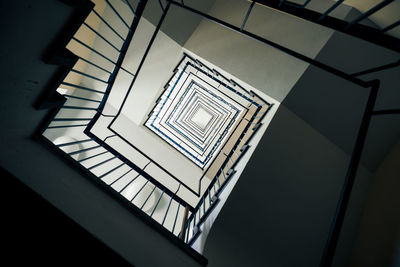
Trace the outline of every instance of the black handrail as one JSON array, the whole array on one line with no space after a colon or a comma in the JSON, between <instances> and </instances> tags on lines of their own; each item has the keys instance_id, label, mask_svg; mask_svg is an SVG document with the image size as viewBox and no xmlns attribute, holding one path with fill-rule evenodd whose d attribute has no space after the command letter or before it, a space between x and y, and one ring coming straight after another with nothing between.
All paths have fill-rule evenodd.
<instances>
[{"instance_id":1,"label":"black handrail","mask_svg":"<svg viewBox=\"0 0 400 267\"><path fill-rule=\"evenodd\" d=\"M373 109L379 87L379 80L375 80L366 82L354 77L358 75L352 75L313 59L307 57L288 48L244 30L243 29L252 9L250 7L240 28L195 9L172 0L166 0L170 3L176 6L198 15L222 26L273 47L285 53L319 68L335 75L352 83L365 88L370 88L369 98L366 106L349 164L345 180L337 207L337 211L333 220L324 253L321 260L321 266L327 267L332 265L333 260L344 218L357 171L372 115L391 114L395 114L400 113L398 109L382 111L373 111ZM257 0L252 2L257 2L316 23L335 29L396 51L400 51L400 44L399 39L384 34L384 31L379 31L357 24L358 20L350 24L341 20L327 16L332 11L344 1L339 1L324 14L305 9L303 8L311 1L307 1L302 6L288 1L270 0ZM362 19L367 17L389 3L391 1L384 1L386 4L379 5L370 12L361 18ZM389 66L379 67L372 72L392 67L392 65Z\"/></svg>"},{"instance_id":2,"label":"black handrail","mask_svg":"<svg viewBox=\"0 0 400 267\"><path fill-rule=\"evenodd\" d=\"M294 57L335 75L365 88L369 86L367 82L354 77L338 69L306 56L293 50L279 44L266 39L253 33L244 30L240 30L240 28L232 24L230 24L224 21L200 11L172 0L167 0L174 5L203 17L213 22L229 29L238 33L246 36L262 43L268 45L277 49L284 53Z\"/></svg>"},{"instance_id":3,"label":"black handrail","mask_svg":"<svg viewBox=\"0 0 400 267\"><path fill-rule=\"evenodd\" d=\"M326 246L319 266L328 267L332 265L340 234L343 224L348 204L350 200L351 193L356 176L365 142L376 99L380 83L379 80L374 80L369 82L370 86L371 86L367 102L358 132L356 140L351 156L346 175L337 206Z\"/></svg>"},{"instance_id":4,"label":"black handrail","mask_svg":"<svg viewBox=\"0 0 400 267\"><path fill-rule=\"evenodd\" d=\"M379 87L379 81L375 80L367 82L355 77L360 75L394 67L392 63L387 65L351 75L333 67L313 59L279 44L244 30L245 25L256 2L260 3L319 24L329 27L400 52L399 39L383 34L387 29L380 31L372 30L356 23L392 1L388 0L357 20L349 23L328 16L328 14L344 1L339 1L323 14L309 10L303 8L311 2L306 0L302 6L288 1L273 0L269 1L263 0L252 1L249 9L240 28L195 9L173 0L167 0L167 5L162 7L163 13L136 73L132 74L133 80L125 97L124 102L136 78L169 9L171 4L200 16L260 42L273 47L285 53L335 75L352 83L365 88L370 88L369 96L352 154L342 191L323 257L321 261L321 266L331 266L337 245L346 210L365 141L370 120L372 115L399 114L399 109L377 111L373 111L374 105ZM101 115L119 70L126 70L121 66L128 47L144 9L146 1L140 2L127 36L125 40L117 33L124 41L117 62L105 57L115 65L113 71L111 72L85 59L81 59L103 70L110 74L105 92L95 91L104 95L98 108L71 106L64 107L95 110L96 114L90 122L84 132L100 145L69 153L72 155L77 154L81 151L91 150L100 147L107 150L78 162L101 155L109 152L124 163L111 170L112 171L126 164L135 170L149 182L163 190L171 199L169 205L174 198L178 203L177 216L181 205L188 206L177 194L179 187L175 193L168 190L140 168L121 155L110 146L90 132L95 122ZM257 119L257 112L249 121L241 137L235 144L232 150L227 156L221 168L208 187L197 206L193 210L187 222L189 230L193 218L193 230L203 221L206 215L206 200L208 196L209 208L217 201L212 201L211 194L212 188L217 197L234 173L234 168L244 151L239 156L234 163L231 159L237 149L240 142L252 124L255 123L254 131L260 128L260 121L268 110ZM203 208L203 217L199 218L196 225L196 213ZM79 140L70 144L86 143L86 140ZM112 159L111 158L95 165L92 169ZM88 91L93 89L80 86L76 87ZM221 186L220 182L221 173L225 177ZM393 28L399 25L395 23L387 27ZM80 100L87 100L83 97L74 97ZM229 169L226 176L224 171L225 167ZM87 99L92 102L98 102L97 100ZM113 121L116 119L116 115L112 115ZM218 191L215 190L217 183L219 187ZM70 125L74 127L87 125ZM378 35L381 40L375 40ZM54 128L64 126L49 126ZM232 166L227 167L230 161ZM173 229L175 228L176 216ZM94 11L101 19L100 15ZM95 53L99 52L93 49Z\"/></svg>"},{"instance_id":5,"label":"black handrail","mask_svg":"<svg viewBox=\"0 0 400 267\"><path fill-rule=\"evenodd\" d=\"M364 13L358 18L355 21L349 22L333 17L329 16L330 13L341 5L345 1L341 0L337 1L335 4L323 13L320 13L313 10L307 9L298 4L288 1L281 5L279 0L257 0L256 2L263 5L289 14L306 20L344 33L392 50L400 53L400 39L390 35L386 34L386 32L400 25L398 21L387 27L387 29L380 30L362 24L358 24L358 22L368 17L374 13L380 10L393 1L394 0L384 0L374 8Z\"/></svg>"}]
</instances>

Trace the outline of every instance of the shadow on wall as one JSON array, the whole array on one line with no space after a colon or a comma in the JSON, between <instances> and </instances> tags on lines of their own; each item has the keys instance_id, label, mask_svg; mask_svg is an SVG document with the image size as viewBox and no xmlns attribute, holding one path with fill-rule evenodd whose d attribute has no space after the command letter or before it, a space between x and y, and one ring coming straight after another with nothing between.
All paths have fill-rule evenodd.
<instances>
[{"instance_id":1,"label":"shadow on wall","mask_svg":"<svg viewBox=\"0 0 400 267\"><path fill-rule=\"evenodd\" d=\"M309 67L282 103L291 110L347 153L351 153L369 90L359 87L313 67ZM349 74L394 62L399 59L396 53L358 39L336 32L321 51L316 58L319 61L333 66ZM371 171L374 172L391 149L400 138L400 116L396 115L374 116L371 121L362 158L362 164ZM381 83L376 103L375 110L396 108L399 106L400 92L397 87L400 82L399 67L358 77L365 81L379 79Z\"/></svg>"},{"instance_id":2,"label":"shadow on wall","mask_svg":"<svg viewBox=\"0 0 400 267\"><path fill-rule=\"evenodd\" d=\"M294 113L281 105L251 158L248 164L219 215L212 228L205 247L204 254L209 260L209 266L318 266L326 241L347 167L349 156ZM345 264L350 258L349 254L356 229L363 201L365 186L369 182L370 174L365 168L360 168L355 187L357 192L353 194L349 212L352 216L346 218L340 249L340 264Z\"/></svg>"},{"instance_id":3,"label":"shadow on wall","mask_svg":"<svg viewBox=\"0 0 400 267\"><path fill-rule=\"evenodd\" d=\"M398 205L400 202L399 188L400 190L400 142L398 142L394 149L390 152L381 165L372 179L372 182L360 228L358 239L356 244L352 266L357 267L400 266L400 211Z\"/></svg>"}]
</instances>

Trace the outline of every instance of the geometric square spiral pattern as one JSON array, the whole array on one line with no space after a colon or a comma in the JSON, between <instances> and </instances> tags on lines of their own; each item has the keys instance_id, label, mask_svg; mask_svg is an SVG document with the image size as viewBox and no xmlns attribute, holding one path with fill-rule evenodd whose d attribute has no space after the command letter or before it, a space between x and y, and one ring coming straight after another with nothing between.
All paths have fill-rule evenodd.
<instances>
[{"instance_id":1,"label":"geometric square spiral pattern","mask_svg":"<svg viewBox=\"0 0 400 267\"><path fill-rule=\"evenodd\" d=\"M243 116L246 111L249 104L245 99L240 99L233 97L228 86L221 86L221 83L213 77L201 71L196 66L196 61L189 56L185 55L176 68L173 75L169 81L164 87L165 89L151 112L144 125L157 135L183 154L199 167L203 169L211 163L216 154L222 147L224 143Z\"/></svg>"}]
</instances>

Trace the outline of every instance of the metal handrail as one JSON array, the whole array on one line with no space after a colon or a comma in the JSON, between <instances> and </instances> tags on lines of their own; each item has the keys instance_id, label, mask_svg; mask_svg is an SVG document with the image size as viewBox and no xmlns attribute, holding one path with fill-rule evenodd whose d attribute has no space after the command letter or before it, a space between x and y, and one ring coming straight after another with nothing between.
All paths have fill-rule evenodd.
<instances>
[{"instance_id":1,"label":"metal handrail","mask_svg":"<svg viewBox=\"0 0 400 267\"><path fill-rule=\"evenodd\" d=\"M124 167L131 168L111 183L110 186L114 186L133 170L138 174L126 184L118 193L122 194L127 187L138 178L142 178L147 181L142 187L130 200L131 203L141 192L145 185L149 184L153 184L153 189L150 194L146 197L146 201L138 208L142 209L156 188L160 189L162 193L159 198L156 205L158 205L163 194L170 195L170 208L173 199L178 205L178 211L177 211L174 226L179 213L179 206L190 207L187 203L177 195L180 188L180 183L175 193L169 190L155 179L146 173L145 169L151 162L147 163L142 169L138 167L106 143L107 139L116 135L108 136L103 141L89 131L99 116L112 117L116 117L116 115L104 115L103 110L116 78L118 71L123 68L122 63L129 45L144 9L147 1L141 1L134 13L134 18L127 36L123 38L124 42L121 48L117 49L119 53L118 59L114 60L103 54L99 51L73 36L72 39L108 61L113 63L114 67L113 71L107 71L105 67L90 60L78 56L80 60L93 66L110 74L107 81L104 80L84 71L78 70L71 68L70 72L75 73L102 82L108 86L104 91L95 90L81 85L61 80L60 85L72 87L85 91L102 95L101 100L80 96L65 94L68 99L80 101L79 104L65 104L59 108L64 109L90 111L95 111L94 117L76 118L70 117L66 118L62 117L53 118L45 129L53 129L73 127L84 127L84 133L91 138L79 140L56 145L60 150L65 150L76 145L85 144L91 140L97 144L87 148L83 148L68 153L68 155L75 158L75 160L81 164L94 160L97 162L86 167L87 170L94 171L98 170L100 166L104 166L108 164L120 162L120 163L101 174L95 175L100 179L107 177L110 173L115 173ZM90 121L89 124L69 125L55 125L51 122L74 122L77 121ZM97 16L120 37L122 37L99 13L93 10L93 13ZM102 39L106 39L107 44L113 44L97 31L91 28L94 33ZM84 153L93 151L92 155L82 158L78 157ZM162 224L163 226L169 210L169 207L165 213ZM86 102L98 105L97 107L93 106L85 106ZM153 217L156 208L155 206L149 216ZM88 27L88 25L85 21L82 25ZM117 12L116 8L112 8L113 12ZM132 74L134 81L136 75ZM131 9L133 7L128 3ZM174 233L174 228L171 232Z\"/></svg>"},{"instance_id":2,"label":"metal handrail","mask_svg":"<svg viewBox=\"0 0 400 267\"><path fill-rule=\"evenodd\" d=\"M185 5L176 1L167 0L167 5L162 7L163 11L160 21L135 74L130 73L132 77L132 82L123 102L125 101L155 38L171 5L184 9L260 42L273 47L287 54L335 75L340 78L365 88L371 88L368 103L366 107L353 152L346 177L332 229L322 261L320 266L330 266L332 262L339 235L355 176L358 167L370 120L373 115L398 113L398 110L382 112L374 112L373 108L380 82L374 81L366 82L340 70L301 54L288 48L254 34L245 30L245 25L252 11L255 2L266 2L261 0L253 1L240 28ZM163 226L173 200L177 202L177 209L171 233L174 233L180 207L189 207L184 201L177 196L181 183L175 192L170 191L145 172L145 169L151 162L142 168L140 168L121 155L110 146L90 132L96 120L101 116L119 70L125 70L122 65L128 47L147 2L146 0L141 0L136 11L132 9L134 17L132 24L125 39L97 12L93 10L94 14L100 18L116 35L124 41L119 53L118 59L114 60L104 55L99 51L89 47L94 52L113 64L114 68L112 72L106 68L89 60L79 57L83 61L106 72L110 75L106 83L107 87L104 92L62 81L62 84L103 95L101 100L77 96L65 95L69 98L93 103L99 103L98 107L66 106L62 108L91 110L96 112L88 125L49 125L49 129L61 127L85 127L85 133L89 136L91 141L95 141L99 145L70 152L71 157L90 150L97 151L95 155L89 156L83 159L76 158L79 163L110 153L113 157L93 165L90 169L94 169L115 159L120 160L120 164L98 177L103 177L127 165L130 169L113 182L113 186L134 169L138 174L118 192L121 193L134 181L140 177L144 178L147 184L151 182L154 186L151 195L157 187L161 189L163 193L170 196L169 204L161 224ZM249 141L256 130L259 129L260 123L272 106L266 102L259 105L258 110L249 121L242 134L235 144L212 181L209 185L197 206L192 209L187 221L182 222L181 226L187 224L187 230L192 224L192 229L197 231L202 223L218 202L218 197L233 175L235 165L247 151L248 145L243 151L238 146L245 137ZM253 92L248 92L238 84L233 84L214 69L209 69L208 71L225 79L227 83L231 83L233 87L238 86L241 95L251 96ZM279 9L290 10L295 4L288 1L270 1L280 4L272 7ZM71 145L75 145L88 142L84 139L58 145L59 148L65 148ZM181 235L188 243L193 242L191 238L198 232L190 234L188 230L187 236ZM269 106L265 112L258 113L264 104ZM350 27L352 33L358 24L356 20ZM340 5L340 0L336 6L328 10L326 16L335 8ZM302 9L309 4L311 0L307 0L301 7ZM87 47L87 45L74 37L75 41ZM126 23L119 15L117 10L112 7L113 11L117 13L118 17ZM232 158L235 153L238 157L232 163ZM205 66L200 61L196 60L200 66ZM139 194L141 190L131 199L131 201ZM250 128L255 123L256 127ZM154 209L149 216L154 214ZM325 17L320 21L326 21ZM88 73L82 74L88 76Z\"/></svg>"},{"instance_id":3,"label":"metal handrail","mask_svg":"<svg viewBox=\"0 0 400 267\"><path fill-rule=\"evenodd\" d=\"M129 45L148 0L141 0L138 5L135 11L130 2L127 2L132 13L133 17L130 27L109 0L105 2L111 8L117 17L123 21L129 28L128 34L124 37L98 12L93 9L92 13L96 16L123 41L122 47L118 48L106 37L95 30L95 29L85 22L82 25L88 28L113 48L120 53L117 59L112 59L101 51L94 48L76 37L72 37L73 40L115 66L112 71L107 70L107 67L80 56L76 56L84 62L92 66L109 74L108 80L106 81L87 72L71 68L70 72L74 73L102 82L107 85L105 91L100 91L66 81L61 81L60 85L71 87L92 93L102 95L101 100L91 98L84 96L80 96L65 94L67 98L72 100L81 101L79 104L72 105L64 104L60 109L65 109L95 111L95 114L90 118L75 118L71 117L65 118L61 117L53 118L48 124L46 129L54 129L72 127L85 127L83 132L87 133L88 139L79 140L56 145L60 149L65 150L76 145L84 144L92 141L97 144L90 147L77 150L68 153L69 156L76 157L77 162L84 165L88 161L96 159L96 163L84 168L93 172L101 166L115 162L121 162L101 174L97 175L100 180L108 175L116 172L123 167L131 168L111 183L111 185L115 185L135 169L138 174L119 191L120 194L135 180L141 177L148 181L145 183L152 183L154 187L153 191L157 188L170 195L172 199L181 203L186 203L177 196L178 190L174 192L170 192L153 178L144 172L150 162L142 168L139 168L106 144L106 140L114 135L108 137L102 140L90 134L90 128L93 124L93 120L99 116L109 117L102 113L106 102L114 83L119 70L124 70L129 74L134 75L122 67L122 63L126 54ZM75 125L53 125L52 122L61 122L88 121L89 119L89 124ZM93 152L95 153L82 159L77 157L85 152ZM91 106L84 106L86 102L98 105L97 107ZM141 190L139 190L131 200L131 202L138 196ZM100 158L108 155L106 159ZM142 209L144 204L138 208ZM154 215L154 211L149 216ZM149 195L146 200L151 196Z\"/></svg>"},{"instance_id":4,"label":"metal handrail","mask_svg":"<svg viewBox=\"0 0 400 267\"><path fill-rule=\"evenodd\" d=\"M265 44L275 48L282 52L301 60L359 86L370 89L368 100L357 136L356 142L352 153L341 195L338 202L336 215L332 223L331 229L320 265L323 266L331 266L337 245L340 232L344 220L344 216L349 200L356 173L359 165L362 152L370 121L373 115L388 114L400 114L398 109L389 110L382 113L373 111L374 105L379 87L379 80L368 81L364 81L333 67L308 57L295 51L259 36L244 30L245 24L251 12L252 8L251 5L240 28L188 6L172 0L167 0L169 4L176 6L198 15L206 19ZM359 20L348 23L329 17L322 18L318 21L318 16L321 17L321 14L304 8L311 1L306 1L302 6L288 1L270 0L257 0L251 2L258 2L273 8L285 11L290 14L300 16L299 10L304 10L303 18L332 28L338 30L344 31L351 35L358 37L396 51L400 51L399 39L386 35L383 30L376 36L376 32L366 36L362 34L362 31L357 32L357 26L361 26L365 29L362 25L356 24ZM391 1L383 1L385 4L380 4L374 9L361 18L363 19L367 17L389 3ZM339 6L344 1L338 1L338 3L333 7L328 10L325 16ZM399 22L395 22L393 27L399 26ZM392 65L385 68L385 69L397 66ZM378 67L376 71L382 69ZM338 21L340 22L338 27Z\"/></svg>"},{"instance_id":5,"label":"metal handrail","mask_svg":"<svg viewBox=\"0 0 400 267\"><path fill-rule=\"evenodd\" d=\"M368 18L375 13L381 10L393 2L395 0L383 0L365 12L361 12L360 16L349 22L329 15L339 7L344 4L345 0L339 0L334 4L322 13L306 8L305 5L301 5L290 1L285 1L282 5L280 0L255 0L250 2L252 2L272 8L280 11L306 20L332 29L375 44L400 53L400 39L390 35L387 32L400 25L399 19L398 20L382 29L374 28L358 23ZM307 5L313 1L307 1Z\"/></svg>"}]
</instances>

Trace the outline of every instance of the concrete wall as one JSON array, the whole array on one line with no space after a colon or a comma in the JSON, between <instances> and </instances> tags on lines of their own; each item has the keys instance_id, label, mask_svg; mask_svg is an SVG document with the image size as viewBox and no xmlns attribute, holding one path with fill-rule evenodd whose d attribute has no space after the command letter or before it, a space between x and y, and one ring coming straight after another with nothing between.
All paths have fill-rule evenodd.
<instances>
[{"instance_id":1,"label":"concrete wall","mask_svg":"<svg viewBox=\"0 0 400 267\"><path fill-rule=\"evenodd\" d=\"M397 204L400 203L400 196L398 192L400 185L400 143L398 143L387 156L376 172L372 179L367 201L362 220L355 249L352 265L358 267L399 266L400 262L400 211Z\"/></svg>"},{"instance_id":2,"label":"concrete wall","mask_svg":"<svg viewBox=\"0 0 400 267\"><path fill-rule=\"evenodd\" d=\"M270 47L204 19L185 45L186 48L243 81L281 102L286 96L309 65ZM244 29L302 53L310 57L315 57L331 36L334 31L300 19L277 12L263 6L255 5ZM209 14L234 25L240 27L248 9L250 2L238 0L232 1L218 0L210 10ZM337 16L344 18L351 8L343 6L338 12ZM316 9L320 8L321 1L315 1ZM322 1L327 5L330 1Z\"/></svg>"},{"instance_id":3,"label":"concrete wall","mask_svg":"<svg viewBox=\"0 0 400 267\"><path fill-rule=\"evenodd\" d=\"M294 113L281 105L249 162L250 168L245 169L212 228L206 244L204 254L209 260L211 266L318 266L326 240L349 158L347 154ZM367 190L362 186L370 179L370 173L364 168L357 174L357 191ZM351 213L346 218L345 236L350 237L354 234L353 215L360 215ZM364 194L355 193L350 210L358 210ZM352 243L352 237L342 242L339 252L346 254ZM342 261L338 266L345 266Z\"/></svg>"},{"instance_id":4,"label":"concrete wall","mask_svg":"<svg viewBox=\"0 0 400 267\"><path fill-rule=\"evenodd\" d=\"M268 128L270 123L279 107L280 103L275 103L263 120L262 124L249 143L248 142L249 147L247 151L243 156L235 167L236 173L232 175L229 182L228 182L223 190L218 197L219 201L217 205L208 216L204 223L200 227L201 233L192 246L194 249L200 253L203 253L207 240L207 238L212 228L214 223L225 204L229 196L246 167L248 162L255 150L258 144L265 132ZM272 103L271 99L266 99Z\"/></svg>"},{"instance_id":5,"label":"concrete wall","mask_svg":"<svg viewBox=\"0 0 400 267\"><path fill-rule=\"evenodd\" d=\"M201 21L203 19L199 16L196 16L179 8L175 6L171 6L167 16L161 28L161 30L180 45L183 46L190 37ZM158 24L159 19L162 14L162 10L158 0L156 1L148 1L147 7L145 11L143 16L155 26ZM184 2L184 4L190 6L207 13L211 6L214 4L215 0L188 0ZM166 0L160 0L164 8L166 7Z\"/></svg>"},{"instance_id":6,"label":"concrete wall","mask_svg":"<svg viewBox=\"0 0 400 267\"><path fill-rule=\"evenodd\" d=\"M346 152L351 153L369 90L353 85L316 68L310 66L282 103L301 117ZM352 73L394 62L399 58L396 53L340 33L335 33L315 59L333 66L347 73ZM376 170L382 160L400 137L400 117L396 115L378 116L373 118L369 130L362 161L364 165L372 171ZM398 87L400 80L400 72L399 67L358 77L366 81L374 79L379 79L381 83L375 107L376 110L398 108L398 101L400 94Z\"/></svg>"},{"instance_id":7,"label":"concrete wall","mask_svg":"<svg viewBox=\"0 0 400 267\"><path fill-rule=\"evenodd\" d=\"M384 8L368 17L381 29L388 26L396 21L396 16L398 19L398 15L400 12L400 1L394 1L388 5ZM354 7L362 12L366 12L367 11L379 3L379 1L373 0L347 0L343 3ZM400 27L396 27L386 33L393 36L400 38ZM360 22L363 23L364 21Z\"/></svg>"},{"instance_id":8,"label":"concrete wall","mask_svg":"<svg viewBox=\"0 0 400 267\"><path fill-rule=\"evenodd\" d=\"M172 71L182 55L182 47L167 35L160 31L157 36L143 65L132 87L125 104L122 109L122 113L128 116L135 124L139 125L143 123L144 119L154 105L155 101L158 96L164 89L164 85L172 75ZM148 44L148 40L152 35L156 27L146 20L142 20L139 25L140 29L130 45L127 57L124 64L129 65L130 69L134 69L136 71L140 61L143 57L144 51ZM118 96L121 100L126 93L132 80L132 78L123 86L115 86L116 89L124 93ZM123 102L116 100L117 104Z\"/></svg>"},{"instance_id":9,"label":"concrete wall","mask_svg":"<svg viewBox=\"0 0 400 267\"><path fill-rule=\"evenodd\" d=\"M212 228L206 245L204 254L210 259L211 266L224 266L224 260L233 266L249 265L288 266L318 266L326 240L345 173L350 153L354 143L365 104L368 91L331 75L314 67L308 67L292 88L280 96L283 101L274 119L249 162L253 168L245 170ZM398 139L398 116L373 118L363 157L364 166L360 167L356 180L338 247L334 266L346 266L350 264L357 231L362 215L372 173L390 148ZM316 59L350 73L393 62L397 59L394 53L335 32L316 56ZM361 78L366 80L377 78L381 79L382 85L377 101L376 109L395 108L399 99L398 90L393 89L398 85L398 70L394 69ZM236 63L244 69L248 65ZM241 250L237 248L237 243L242 244ZM350 16L358 15L351 11Z\"/></svg>"}]
</instances>

